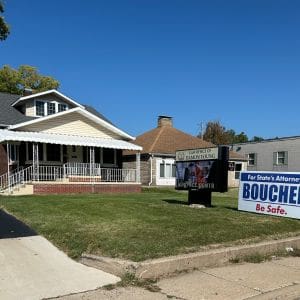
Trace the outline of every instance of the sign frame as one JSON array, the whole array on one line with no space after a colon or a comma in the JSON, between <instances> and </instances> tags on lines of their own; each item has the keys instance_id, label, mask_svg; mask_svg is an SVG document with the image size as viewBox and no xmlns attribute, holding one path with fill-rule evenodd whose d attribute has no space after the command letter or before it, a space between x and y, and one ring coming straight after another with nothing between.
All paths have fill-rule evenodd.
<instances>
[{"instance_id":1,"label":"sign frame","mask_svg":"<svg viewBox=\"0 0 300 300\"><path fill-rule=\"evenodd\" d=\"M211 147L180 150L176 151L176 182L175 189L179 190L220 192L222 193L228 191L228 170L229 150L229 146L219 146L217 147ZM197 168L202 169L200 177L197 174Z\"/></svg>"}]
</instances>

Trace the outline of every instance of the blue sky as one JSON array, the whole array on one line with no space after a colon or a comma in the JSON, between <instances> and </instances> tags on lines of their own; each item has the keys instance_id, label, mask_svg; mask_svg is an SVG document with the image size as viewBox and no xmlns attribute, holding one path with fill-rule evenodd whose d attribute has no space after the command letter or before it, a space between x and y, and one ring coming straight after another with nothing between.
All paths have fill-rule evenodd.
<instances>
[{"instance_id":1,"label":"blue sky","mask_svg":"<svg viewBox=\"0 0 300 300\"><path fill-rule=\"evenodd\" d=\"M133 0L108 1L94 0L55 0L51 1L31 0L6 0L4 17L11 25L11 34L6 41L0 43L0 66L7 64L15 68L24 63L37 67L42 74L53 76L61 82L60 91L82 103L92 105L129 134L138 135L155 127L158 114L173 116L175 127L194 135L198 132L200 123L218 119L226 127L239 132L244 131L250 138L255 135L265 137L300 135L299 121L300 99L300 1L254 0L245 1Z\"/></svg>"}]
</instances>

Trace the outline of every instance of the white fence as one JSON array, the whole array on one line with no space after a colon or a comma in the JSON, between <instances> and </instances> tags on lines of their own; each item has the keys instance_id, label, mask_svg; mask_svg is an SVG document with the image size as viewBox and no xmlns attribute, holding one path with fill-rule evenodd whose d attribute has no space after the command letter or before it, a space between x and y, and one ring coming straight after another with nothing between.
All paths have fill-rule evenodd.
<instances>
[{"instance_id":1,"label":"white fence","mask_svg":"<svg viewBox=\"0 0 300 300\"><path fill-rule=\"evenodd\" d=\"M76 182L88 182L92 183L107 182L113 182L117 183L122 182L130 183L137 182L137 173L135 169L100 168L100 164L70 163L67 163L62 166L39 166L37 170L34 171L33 165L23 170L0 176L0 191L8 190L10 192L15 189L16 189L25 184L34 181L53 181Z\"/></svg>"},{"instance_id":2,"label":"white fence","mask_svg":"<svg viewBox=\"0 0 300 300\"><path fill-rule=\"evenodd\" d=\"M82 181L87 182L85 181L104 182L137 182L137 173L135 169L128 169L106 168L101 168L100 164L76 163L66 163L63 167L63 178L69 178L70 181Z\"/></svg>"}]
</instances>

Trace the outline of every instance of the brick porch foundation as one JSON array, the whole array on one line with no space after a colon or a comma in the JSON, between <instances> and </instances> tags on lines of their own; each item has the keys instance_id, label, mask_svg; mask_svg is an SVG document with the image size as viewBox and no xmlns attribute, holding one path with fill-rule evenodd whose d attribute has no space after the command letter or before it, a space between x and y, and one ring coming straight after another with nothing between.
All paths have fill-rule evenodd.
<instances>
[{"instance_id":1,"label":"brick porch foundation","mask_svg":"<svg viewBox=\"0 0 300 300\"><path fill-rule=\"evenodd\" d=\"M137 193L141 192L141 184L74 184L70 183L64 184L57 184L33 183L33 194L68 194L91 193Z\"/></svg>"}]
</instances>

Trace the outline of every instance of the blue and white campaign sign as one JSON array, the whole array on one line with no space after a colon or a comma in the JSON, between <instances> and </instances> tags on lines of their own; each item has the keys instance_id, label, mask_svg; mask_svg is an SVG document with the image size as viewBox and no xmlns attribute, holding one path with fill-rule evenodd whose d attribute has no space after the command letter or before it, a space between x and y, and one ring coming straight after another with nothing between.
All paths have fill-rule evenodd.
<instances>
[{"instance_id":1,"label":"blue and white campaign sign","mask_svg":"<svg viewBox=\"0 0 300 300\"><path fill-rule=\"evenodd\" d=\"M241 172L239 194L238 209L240 210L285 217L300 219L300 173L288 172L284 173L272 172L264 172L244 171L246 172Z\"/></svg>"}]
</instances>

